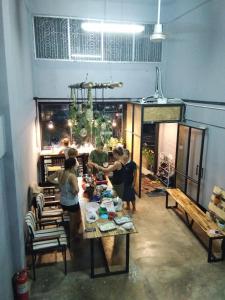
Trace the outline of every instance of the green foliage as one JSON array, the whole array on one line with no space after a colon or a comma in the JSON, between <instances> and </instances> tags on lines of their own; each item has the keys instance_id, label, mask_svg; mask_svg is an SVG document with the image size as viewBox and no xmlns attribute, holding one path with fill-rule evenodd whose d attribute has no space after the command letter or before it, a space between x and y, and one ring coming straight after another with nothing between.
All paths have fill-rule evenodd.
<instances>
[{"instance_id":1,"label":"green foliage","mask_svg":"<svg viewBox=\"0 0 225 300\"><path fill-rule=\"evenodd\" d=\"M92 97L91 88L88 89L88 101L82 104L78 104L75 94L75 90L71 87L71 95L72 103L70 107L70 117L72 124L72 130L73 136L77 144L81 144L86 141L90 141L95 145L101 143L99 142L107 143L110 138L111 138L112 134L112 129L111 120L105 117L103 112L93 112L93 101Z\"/></svg>"},{"instance_id":2,"label":"green foliage","mask_svg":"<svg viewBox=\"0 0 225 300\"><path fill-rule=\"evenodd\" d=\"M154 160L155 158L154 151L150 149L146 146L144 146L142 150L142 153L145 157L147 161L150 166L154 165Z\"/></svg>"}]
</instances>

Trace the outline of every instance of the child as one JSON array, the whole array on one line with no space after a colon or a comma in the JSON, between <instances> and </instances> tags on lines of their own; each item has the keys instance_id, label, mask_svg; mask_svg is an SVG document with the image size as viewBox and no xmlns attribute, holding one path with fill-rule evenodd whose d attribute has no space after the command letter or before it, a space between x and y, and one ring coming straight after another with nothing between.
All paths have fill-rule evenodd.
<instances>
[{"instance_id":1,"label":"child","mask_svg":"<svg viewBox=\"0 0 225 300\"><path fill-rule=\"evenodd\" d=\"M125 209L130 210L130 201L132 204L132 208L133 212L136 211L135 200L134 181L135 183L136 177L136 168L137 170L136 164L135 162L130 160L130 154L129 150L125 149L124 152L123 158L124 160L124 186L123 201L127 202L127 205Z\"/></svg>"}]
</instances>

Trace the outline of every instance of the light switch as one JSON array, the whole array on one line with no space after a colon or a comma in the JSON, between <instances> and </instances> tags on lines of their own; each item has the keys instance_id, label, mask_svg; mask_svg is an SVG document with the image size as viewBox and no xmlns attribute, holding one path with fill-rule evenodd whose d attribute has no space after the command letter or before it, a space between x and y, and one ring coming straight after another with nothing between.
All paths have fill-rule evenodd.
<instances>
[{"instance_id":1,"label":"light switch","mask_svg":"<svg viewBox=\"0 0 225 300\"><path fill-rule=\"evenodd\" d=\"M3 115L0 115L0 160L4 155L6 150L5 147L5 136L4 123L4 119Z\"/></svg>"}]
</instances>

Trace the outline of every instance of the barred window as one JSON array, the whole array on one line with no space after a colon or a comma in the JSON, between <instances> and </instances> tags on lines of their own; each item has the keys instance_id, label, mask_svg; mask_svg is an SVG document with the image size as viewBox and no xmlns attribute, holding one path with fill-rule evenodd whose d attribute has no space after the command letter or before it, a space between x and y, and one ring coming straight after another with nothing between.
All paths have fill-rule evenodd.
<instances>
[{"instance_id":1,"label":"barred window","mask_svg":"<svg viewBox=\"0 0 225 300\"><path fill-rule=\"evenodd\" d=\"M150 35L153 31L153 24L144 24L145 29L144 32L136 34L86 32L81 27L83 20L72 18L65 18L43 17L35 16L34 19L35 51L37 59L57 59L81 61L123 62L161 62L162 47L162 43L155 43L150 41Z\"/></svg>"}]
</instances>

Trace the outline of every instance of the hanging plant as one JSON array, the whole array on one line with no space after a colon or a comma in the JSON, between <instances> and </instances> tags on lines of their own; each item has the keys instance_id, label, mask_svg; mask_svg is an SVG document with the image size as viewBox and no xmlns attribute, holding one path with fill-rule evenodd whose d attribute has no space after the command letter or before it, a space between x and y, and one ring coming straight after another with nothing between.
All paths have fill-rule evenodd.
<instances>
[{"instance_id":1,"label":"hanging plant","mask_svg":"<svg viewBox=\"0 0 225 300\"><path fill-rule=\"evenodd\" d=\"M75 140L77 144L82 144L85 140L89 140L94 145L96 145L103 142L105 145L109 141L112 136L112 120L104 114L104 110L101 112L93 111L93 105L92 88L102 88L100 89L108 88L121 87L123 83L98 84L90 82L83 82L68 86L71 88L71 96L72 102L70 108L70 118L72 126L72 133ZM77 104L76 90L80 89L87 89L87 101L81 104ZM81 92L82 97L84 92Z\"/></svg>"}]
</instances>

